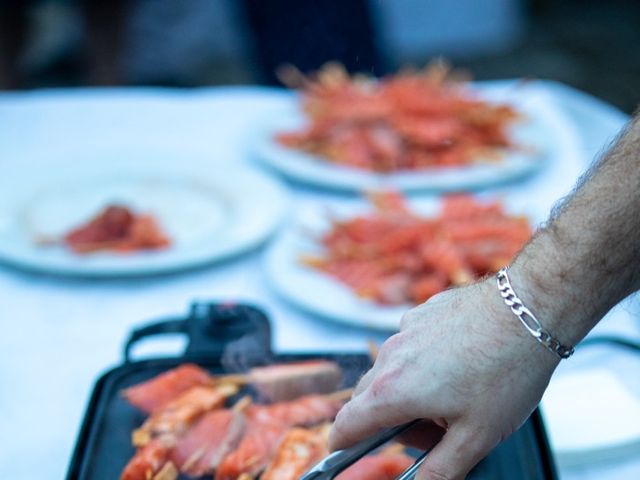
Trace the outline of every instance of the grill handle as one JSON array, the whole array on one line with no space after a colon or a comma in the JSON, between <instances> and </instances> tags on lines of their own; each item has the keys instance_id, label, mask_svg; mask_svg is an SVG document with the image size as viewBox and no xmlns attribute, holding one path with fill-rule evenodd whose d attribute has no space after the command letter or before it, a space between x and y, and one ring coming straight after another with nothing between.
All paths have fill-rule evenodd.
<instances>
[{"instance_id":1,"label":"grill handle","mask_svg":"<svg viewBox=\"0 0 640 480\"><path fill-rule=\"evenodd\" d=\"M140 341L149 337L177 333L187 335L188 342L184 355L203 356L209 358L219 358L242 355L244 364L261 364L272 357L271 344L271 331L268 319L263 311L251 305L227 303L194 302L186 317L161 320L147 324L132 331L124 346L123 352L124 362L129 364L132 360L131 350Z\"/></svg>"}]
</instances>

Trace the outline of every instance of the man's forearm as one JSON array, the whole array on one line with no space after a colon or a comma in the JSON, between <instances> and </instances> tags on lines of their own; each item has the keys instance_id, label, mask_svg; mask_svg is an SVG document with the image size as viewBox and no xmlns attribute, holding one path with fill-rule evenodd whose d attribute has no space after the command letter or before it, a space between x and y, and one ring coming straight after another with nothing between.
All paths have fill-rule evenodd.
<instances>
[{"instance_id":1,"label":"man's forearm","mask_svg":"<svg viewBox=\"0 0 640 480\"><path fill-rule=\"evenodd\" d=\"M576 344L615 304L640 287L640 123L636 120L614 146L585 177L571 197L563 203L549 221L536 235L516 259L511 269L514 286L544 325L565 343Z\"/></svg>"},{"instance_id":2,"label":"man's forearm","mask_svg":"<svg viewBox=\"0 0 640 480\"><path fill-rule=\"evenodd\" d=\"M443 292L403 315L400 331L385 342L372 370L364 376L356 388L352 399L337 416L331 436L332 449L345 448L383 428L420 418L431 420L420 433L422 449L433 447L422 466L418 478L463 478L477 462L521 425L539 402L563 352L550 348L557 356L536 343L505 305L493 278L475 284ZM511 265L509 277L516 294L535 315L546 330L565 346L577 343L612 306L639 287L640 245L640 123L636 122L589 174L572 195L530 241ZM503 279L502 292L510 304L515 300L508 288L509 278ZM442 426L447 426L444 435L435 446L433 440L443 433ZM512 313L524 312L514 305Z\"/></svg>"}]
</instances>

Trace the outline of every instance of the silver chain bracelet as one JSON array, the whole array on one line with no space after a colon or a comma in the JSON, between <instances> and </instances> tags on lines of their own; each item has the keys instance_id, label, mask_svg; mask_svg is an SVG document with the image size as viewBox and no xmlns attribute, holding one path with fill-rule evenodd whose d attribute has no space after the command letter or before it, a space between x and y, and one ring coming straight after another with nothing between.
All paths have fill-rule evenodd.
<instances>
[{"instance_id":1,"label":"silver chain bracelet","mask_svg":"<svg viewBox=\"0 0 640 480\"><path fill-rule=\"evenodd\" d=\"M568 359L574 352L574 347L564 345L543 328L535 316L522 302L517 296L511 285L506 268L502 268L496 275L498 289L505 303L518 318L527 330L543 345L552 352L556 354L562 359Z\"/></svg>"}]
</instances>

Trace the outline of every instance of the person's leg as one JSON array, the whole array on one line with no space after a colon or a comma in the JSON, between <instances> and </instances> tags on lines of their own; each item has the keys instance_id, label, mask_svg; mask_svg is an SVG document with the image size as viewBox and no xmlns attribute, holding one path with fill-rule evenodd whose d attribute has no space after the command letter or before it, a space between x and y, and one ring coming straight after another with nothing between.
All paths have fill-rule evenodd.
<instances>
[{"instance_id":1,"label":"person's leg","mask_svg":"<svg viewBox=\"0 0 640 480\"><path fill-rule=\"evenodd\" d=\"M121 58L126 10L126 2L122 0L82 0L80 4L85 18L87 39L86 54L86 63L88 71L88 83L95 85L117 85L122 83L123 75Z\"/></svg>"},{"instance_id":2,"label":"person's leg","mask_svg":"<svg viewBox=\"0 0 640 480\"><path fill-rule=\"evenodd\" d=\"M27 32L27 15L31 2L26 0L5 0L0 2L0 89L13 89L23 86L21 76L19 69L19 59L24 45Z\"/></svg>"},{"instance_id":3,"label":"person's leg","mask_svg":"<svg viewBox=\"0 0 640 480\"><path fill-rule=\"evenodd\" d=\"M286 63L292 64L304 72L318 70L325 62L334 61L341 62L350 72L381 73L381 61L375 45L374 31L368 4L366 0L330 0L319 2L292 0L243 0L244 11L253 39L252 47L259 66L258 74L265 83L279 84L275 74L276 69Z\"/></svg>"}]
</instances>

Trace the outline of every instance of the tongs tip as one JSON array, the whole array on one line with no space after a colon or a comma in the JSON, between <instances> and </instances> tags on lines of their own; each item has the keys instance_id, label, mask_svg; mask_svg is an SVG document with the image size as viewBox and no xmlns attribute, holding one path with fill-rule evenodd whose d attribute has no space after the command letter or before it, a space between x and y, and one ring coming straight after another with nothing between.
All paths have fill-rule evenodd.
<instances>
[{"instance_id":1,"label":"tongs tip","mask_svg":"<svg viewBox=\"0 0 640 480\"><path fill-rule=\"evenodd\" d=\"M421 420L415 420L399 426L383 430L377 434L358 443L351 447L331 453L317 464L300 478L300 480L330 480L354 463L383 444L417 424ZM413 479L419 467L425 459L427 452L424 452L409 469L408 469L396 480L408 480Z\"/></svg>"}]
</instances>

